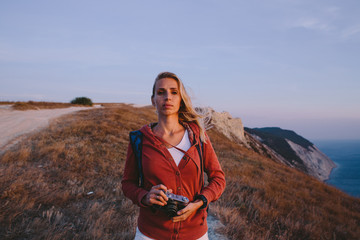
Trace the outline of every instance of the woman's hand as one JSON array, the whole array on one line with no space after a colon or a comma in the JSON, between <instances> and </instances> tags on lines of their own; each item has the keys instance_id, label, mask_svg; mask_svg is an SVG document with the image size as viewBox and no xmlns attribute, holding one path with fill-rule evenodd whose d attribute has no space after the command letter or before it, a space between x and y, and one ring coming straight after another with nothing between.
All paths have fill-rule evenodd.
<instances>
[{"instance_id":1,"label":"woman's hand","mask_svg":"<svg viewBox=\"0 0 360 240\"><path fill-rule=\"evenodd\" d=\"M153 186L149 192L144 197L142 200L142 202L144 205L151 206L154 204L156 204L162 206L166 205L168 200L168 198L165 193L167 191L172 192L172 189L168 190L167 187L162 184L154 186Z\"/></svg>"},{"instance_id":2,"label":"woman's hand","mask_svg":"<svg viewBox=\"0 0 360 240\"><path fill-rule=\"evenodd\" d=\"M178 216L172 218L173 223L174 222L178 222L186 220L191 214L195 212L203 205L203 201L201 200L197 200L194 202L192 202L188 204L185 208L177 212Z\"/></svg>"}]
</instances>

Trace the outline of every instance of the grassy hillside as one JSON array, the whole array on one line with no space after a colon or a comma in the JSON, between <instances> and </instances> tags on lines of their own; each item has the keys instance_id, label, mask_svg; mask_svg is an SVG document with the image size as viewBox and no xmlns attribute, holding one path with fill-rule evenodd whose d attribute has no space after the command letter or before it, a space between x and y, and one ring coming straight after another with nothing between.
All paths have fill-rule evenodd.
<instances>
[{"instance_id":1,"label":"grassy hillside","mask_svg":"<svg viewBox=\"0 0 360 240\"><path fill-rule=\"evenodd\" d=\"M31 110L46 109L65 108L71 107L74 106L85 106L83 105L73 104L69 103L53 102L33 101L24 102L16 101L18 102L3 101L5 102L0 102L0 105L12 105L12 108L16 110Z\"/></svg>"},{"instance_id":2,"label":"grassy hillside","mask_svg":"<svg viewBox=\"0 0 360 240\"><path fill-rule=\"evenodd\" d=\"M133 108L127 105L115 104L105 108L82 111L55 121L45 130L34 135L20 143L0 157L0 239L132 239L135 231L137 209L121 192L121 181L128 142L128 132L156 119L153 109L147 108ZM218 217L226 226L220 230L231 239L356 239L360 237L360 200L353 198L302 173L277 163L231 142L219 132L210 129L209 134L226 175L227 187L222 197L210 206L210 212Z\"/></svg>"}]
</instances>

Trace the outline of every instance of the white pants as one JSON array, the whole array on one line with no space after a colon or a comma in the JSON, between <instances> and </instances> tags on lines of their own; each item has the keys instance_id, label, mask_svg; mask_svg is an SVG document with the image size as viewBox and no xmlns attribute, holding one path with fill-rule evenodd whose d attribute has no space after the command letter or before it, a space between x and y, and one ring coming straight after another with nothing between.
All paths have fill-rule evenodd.
<instances>
[{"instance_id":1,"label":"white pants","mask_svg":"<svg viewBox=\"0 0 360 240\"><path fill-rule=\"evenodd\" d=\"M135 239L133 240L155 240L153 239L148 237L141 233L138 228L136 228L136 232ZM203 236L198 239L199 240L209 240L208 237L208 233L206 232Z\"/></svg>"}]
</instances>

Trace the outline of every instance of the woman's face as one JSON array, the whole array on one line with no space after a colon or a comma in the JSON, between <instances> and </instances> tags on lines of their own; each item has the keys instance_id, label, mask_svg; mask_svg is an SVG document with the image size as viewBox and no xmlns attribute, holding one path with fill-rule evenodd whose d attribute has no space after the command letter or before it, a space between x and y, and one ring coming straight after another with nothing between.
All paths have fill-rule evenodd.
<instances>
[{"instance_id":1,"label":"woman's face","mask_svg":"<svg viewBox=\"0 0 360 240\"><path fill-rule=\"evenodd\" d=\"M155 84L155 93L153 98L152 99L152 103L156 108L159 115L163 115L167 116L175 114L178 114L181 102L181 98L179 88L177 81L171 78L162 78L164 79L157 80Z\"/></svg>"}]
</instances>

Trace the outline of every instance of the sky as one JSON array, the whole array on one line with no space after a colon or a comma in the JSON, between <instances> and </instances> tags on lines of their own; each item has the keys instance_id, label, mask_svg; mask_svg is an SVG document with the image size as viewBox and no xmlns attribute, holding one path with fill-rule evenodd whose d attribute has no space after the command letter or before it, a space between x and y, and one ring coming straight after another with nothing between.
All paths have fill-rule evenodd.
<instances>
[{"instance_id":1,"label":"sky","mask_svg":"<svg viewBox=\"0 0 360 240\"><path fill-rule=\"evenodd\" d=\"M183 81L195 106L211 107L217 111L227 111L234 117L241 118L246 127L278 127L293 130L307 139L360 139L360 0L255 0L251 1L231 0L135 0L131 1L57 0L52 1L2 0L0 4L0 101L47 101L68 102L76 97L85 96L96 102L120 102L149 105L153 82L159 72L168 71L176 73Z\"/></svg>"}]
</instances>

